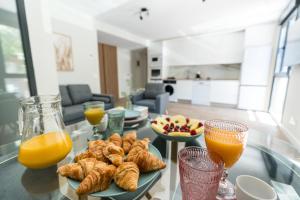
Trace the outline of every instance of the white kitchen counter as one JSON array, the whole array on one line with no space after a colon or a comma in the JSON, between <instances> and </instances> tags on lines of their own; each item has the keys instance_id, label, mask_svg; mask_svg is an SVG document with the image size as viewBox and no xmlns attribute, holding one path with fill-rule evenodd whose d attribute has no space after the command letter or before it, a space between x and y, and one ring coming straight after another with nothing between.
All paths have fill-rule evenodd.
<instances>
[{"instance_id":1,"label":"white kitchen counter","mask_svg":"<svg viewBox=\"0 0 300 200\"><path fill-rule=\"evenodd\" d=\"M195 104L208 105L211 103L228 104L232 105L236 105L238 101L239 88L240 82L239 80L218 80L186 79L177 80L176 88L177 92L177 98L184 100L191 100Z\"/></svg>"}]
</instances>

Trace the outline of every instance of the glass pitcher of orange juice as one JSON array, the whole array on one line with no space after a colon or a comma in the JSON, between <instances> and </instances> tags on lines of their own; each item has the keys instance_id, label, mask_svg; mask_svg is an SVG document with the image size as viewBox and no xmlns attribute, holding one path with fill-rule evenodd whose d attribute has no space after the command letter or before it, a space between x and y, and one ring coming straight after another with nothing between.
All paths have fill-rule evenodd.
<instances>
[{"instance_id":1,"label":"glass pitcher of orange juice","mask_svg":"<svg viewBox=\"0 0 300 200\"><path fill-rule=\"evenodd\" d=\"M55 96L36 96L25 99L21 101L21 105L19 109L19 128L22 139L19 149L18 159L20 163L29 168L36 169L45 168L54 165L66 157L66 155L72 150L72 142L70 136L65 130L64 124L61 111L61 100L59 95Z\"/></svg>"}]
</instances>

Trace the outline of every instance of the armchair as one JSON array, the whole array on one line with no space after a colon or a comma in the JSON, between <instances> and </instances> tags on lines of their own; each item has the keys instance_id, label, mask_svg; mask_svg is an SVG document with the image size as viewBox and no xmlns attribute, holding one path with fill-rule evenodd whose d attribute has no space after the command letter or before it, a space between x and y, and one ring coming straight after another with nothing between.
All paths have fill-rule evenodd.
<instances>
[{"instance_id":1,"label":"armchair","mask_svg":"<svg viewBox=\"0 0 300 200\"><path fill-rule=\"evenodd\" d=\"M133 104L136 105L144 106L148 107L150 113L151 112L160 114L164 114L166 111L169 100L169 94L164 91L164 85L159 83L148 83L146 86L145 91L137 93L138 94L133 95L131 99Z\"/></svg>"}]
</instances>

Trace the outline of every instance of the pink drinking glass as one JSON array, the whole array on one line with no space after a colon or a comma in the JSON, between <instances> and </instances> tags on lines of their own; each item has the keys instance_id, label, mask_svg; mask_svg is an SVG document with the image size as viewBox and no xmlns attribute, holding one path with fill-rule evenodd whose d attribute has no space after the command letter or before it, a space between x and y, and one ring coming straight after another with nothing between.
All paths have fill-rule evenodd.
<instances>
[{"instance_id":1,"label":"pink drinking glass","mask_svg":"<svg viewBox=\"0 0 300 200\"><path fill-rule=\"evenodd\" d=\"M180 183L182 192L182 200L209 200L216 199L219 183L222 176L224 165L222 159L218 155L213 153L209 153L206 149L198 147L190 146L192 147L187 147L179 151L178 157L179 159Z\"/></svg>"}]
</instances>

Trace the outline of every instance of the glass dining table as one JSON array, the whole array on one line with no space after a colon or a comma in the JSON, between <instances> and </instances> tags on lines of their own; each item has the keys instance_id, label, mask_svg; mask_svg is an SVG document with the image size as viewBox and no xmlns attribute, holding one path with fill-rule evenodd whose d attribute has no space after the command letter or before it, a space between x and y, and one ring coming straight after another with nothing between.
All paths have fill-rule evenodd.
<instances>
[{"instance_id":1,"label":"glass dining table","mask_svg":"<svg viewBox=\"0 0 300 200\"><path fill-rule=\"evenodd\" d=\"M0 164L0 199L25 199L23 200L32 199L59 200L72 199L89 199L93 200L98 198L88 196L78 197L75 192L69 185L66 178L59 176L56 172L58 166L72 161L75 154L87 147L87 139L92 133L92 127L87 123L83 123L78 130L71 132L73 143L73 149L69 155L62 161L55 166L41 170L31 170L24 167L17 162L17 158L14 157ZM250 128L247 146L239 161L229 170L229 179L233 184L237 176L242 175L251 175L260 178L273 186L281 200L287 200L299 199L300 191L300 165L286 156L268 148L263 141L267 143L270 138L264 134ZM177 155L178 151L187 146L200 146L205 147L205 142L202 135L196 140L187 143L167 141L159 137L150 127L149 121L145 121L143 124L136 128L139 138L149 137L152 143L160 152L167 166L158 176L141 189L134 193L130 193L124 196L118 197L105 198L105 199L128 200L138 199L169 200L181 200L181 194ZM287 150L294 151L298 151L293 146L286 146Z\"/></svg>"}]
</instances>

